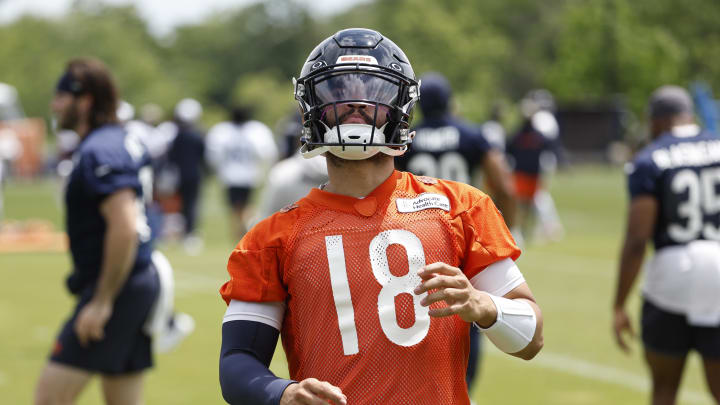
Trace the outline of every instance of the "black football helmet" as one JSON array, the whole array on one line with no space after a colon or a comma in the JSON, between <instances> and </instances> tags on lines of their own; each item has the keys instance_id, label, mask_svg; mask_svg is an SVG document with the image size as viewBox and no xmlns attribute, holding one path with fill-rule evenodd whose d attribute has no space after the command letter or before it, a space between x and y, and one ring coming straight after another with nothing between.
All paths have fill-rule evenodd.
<instances>
[{"instance_id":1,"label":"black football helmet","mask_svg":"<svg viewBox=\"0 0 720 405\"><path fill-rule=\"evenodd\" d=\"M302 69L299 79L293 79L295 96L303 114L303 127L301 139L301 151L304 157L308 158L328 152L345 159L354 160L366 159L380 152L394 156L403 154L412 138L409 129L412 110L419 98L419 86L409 61L402 50L390 40L376 31L358 28L343 30L324 40L311 52Z\"/></svg>"}]
</instances>

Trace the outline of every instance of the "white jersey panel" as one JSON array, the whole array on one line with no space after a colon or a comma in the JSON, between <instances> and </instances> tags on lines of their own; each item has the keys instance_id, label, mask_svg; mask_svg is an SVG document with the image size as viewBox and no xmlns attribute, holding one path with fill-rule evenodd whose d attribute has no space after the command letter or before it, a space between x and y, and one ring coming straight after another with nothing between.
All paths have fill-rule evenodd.
<instances>
[{"instance_id":1,"label":"white jersey panel","mask_svg":"<svg viewBox=\"0 0 720 405\"><path fill-rule=\"evenodd\" d=\"M319 186L328 181L326 162L325 157L319 156L309 159L305 159L298 153L278 163L269 171L268 180L260 200L260 207L259 220L268 217L284 207L297 201L306 196L311 189Z\"/></svg>"},{"instance_id":2,"label":"white jersey panel","mask_svg":"<svg viewBox=\"0 0 720 405\"><path fill-rule=\"evenodd\" d=\"M208 133L206 141L206 159L216 170L219 178L225 186L254 187L261 182L264 169L277 158L278 153L272 133L267 126L258 121L249 121L239 125L229 122L223 122L212 127Z\"/></svg>"},{"instance_id":3,"label":"white jersey panel","mask_svg":"<svg viewBox=\"0 0 720 405\"><path fill-rule=\"evenodd\" d=\"M684 245L671 246L660 249L653 258L646 266L643 290L644 296L655 305L668 311L685 314L690 325L712 327L720 325L720 243L716 241L697 240Z\"/></svg>"}]
</instances>

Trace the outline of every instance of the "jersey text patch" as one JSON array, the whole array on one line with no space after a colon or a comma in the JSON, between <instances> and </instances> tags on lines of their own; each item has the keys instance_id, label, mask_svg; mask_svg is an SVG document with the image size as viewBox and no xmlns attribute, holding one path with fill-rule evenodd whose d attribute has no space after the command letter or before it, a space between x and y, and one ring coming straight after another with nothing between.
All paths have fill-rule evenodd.
<instances>
[{"instance_id":1,"label":"jersey text patch","mask_svg":"<svg viewBox=\"0 0 720 405\"><path fill-rule=\"evenodd\" d=\"M448 197L439 194L429 193L423 193L417 197L409 199L404 198L400 198L396 200L398 212L406 213L415 212L427 209L438 208L446 211L450 211L450 205Z\"/></svg>"}]
</instances>

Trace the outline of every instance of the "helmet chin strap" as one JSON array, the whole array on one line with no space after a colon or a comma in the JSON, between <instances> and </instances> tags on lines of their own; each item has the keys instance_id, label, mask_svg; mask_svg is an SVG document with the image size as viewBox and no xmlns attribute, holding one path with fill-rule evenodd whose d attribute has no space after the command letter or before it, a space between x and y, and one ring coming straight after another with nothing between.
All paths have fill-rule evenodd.
<instances>
[{"instance_id":1,"label":"helmet chin strap","mask_svg":"<svg viewBox=\"0 0 720 405\"><path fill-rule=\"evenodd\" d=\"M397 148L385 146L364 146L370 143L371 135L373 138L373 143L385 143L384 129L386 124L381 128L375 128L373 133L373 129L372 125L364 124L340 124L339 130L344 146L321 146L308 150L307 144L302 146L301 151L302 156L307 159L329 152L338 157L349 160L363 160L371 157L379 153L383 153L392 156L399 156L405 153L407 149L407 144ZM325 134L323 135L325 143L342 143L338 138L338 126L331 128L325 126L326 130Z\"/></svg>"}]
</instances>

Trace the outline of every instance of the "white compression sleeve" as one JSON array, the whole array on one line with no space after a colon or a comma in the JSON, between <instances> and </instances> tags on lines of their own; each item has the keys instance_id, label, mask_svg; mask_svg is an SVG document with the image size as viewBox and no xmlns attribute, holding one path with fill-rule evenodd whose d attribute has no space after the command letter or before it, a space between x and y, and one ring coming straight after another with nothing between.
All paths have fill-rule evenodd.
<instances>
[{"instance_id":1,"label":"white compression sleeve","mask_svg":"<svg viewBox=\"0 0 720 405\"><path fill-rule=\"evenodd\" d=\"M519 352L523 349L532 341L537 325L537 320L535 312L531 305L525 301L519 300L513 300L488 294L495 304L497 311L497 320L492 326L486 329L478 326L496 346L501 350L510 354Z\"/></svg>"},{"instance_id":2,"label":"white compression sleeve","mask_svg":"<svg viewBox=\"0 0 720 405\"><path fill-rule=\"evenodd\" d=\"M253 321L263 323L276 329L281 331L281 326L283 322L286 306L284 302L249 302L245 301L231 300L223 319L223 323L231 321L244 320Z\"/></svg>"}]
</instances>

